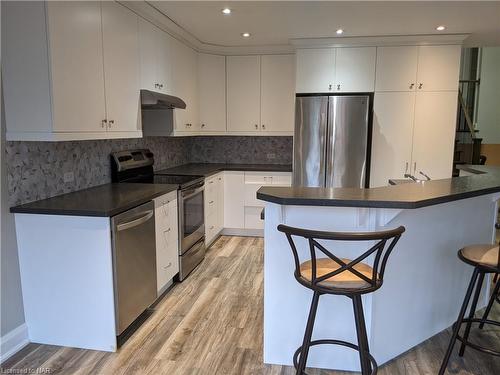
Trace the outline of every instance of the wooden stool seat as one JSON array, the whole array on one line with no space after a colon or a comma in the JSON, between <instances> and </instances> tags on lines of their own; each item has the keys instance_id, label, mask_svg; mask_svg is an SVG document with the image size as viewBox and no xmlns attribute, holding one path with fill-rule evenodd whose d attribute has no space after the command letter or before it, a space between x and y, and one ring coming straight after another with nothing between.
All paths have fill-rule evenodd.
<instances>
[{"instance_id":1,"label":"wooden stool seat","mask_svg":"<svg viewBox=\"0 0 500 375\"><path fill-rule=\"evenodd\" d=\"M463 260L471 264L489 267L497 267L499 259L499 246L492 244L478 244L474 245L467 246L458 251Z\"/></svg>"},{"instance_id":2,"label":"wooden stool seat","mask_svg":"<svg viewBox=\"0 0 500 375\"><path fill-rule=\"evenodd\" d=\"M329 288L352 289L360 289L372 287L372 285L355 274L349 271L345 271L318 283L319 286ZM337 270L342 266L330 258L318 258L316 261L316 277L320 277ZM312 283L312 261L310 260L302 263L300 266L301 277L306 281ZM373 275L373 268L364 263L360 262L353 266L352 268L364 275L369 279L372 279ZM344 258L340 260L346 264L349 264L352 260Z\"/></svg>"}]
</instances>

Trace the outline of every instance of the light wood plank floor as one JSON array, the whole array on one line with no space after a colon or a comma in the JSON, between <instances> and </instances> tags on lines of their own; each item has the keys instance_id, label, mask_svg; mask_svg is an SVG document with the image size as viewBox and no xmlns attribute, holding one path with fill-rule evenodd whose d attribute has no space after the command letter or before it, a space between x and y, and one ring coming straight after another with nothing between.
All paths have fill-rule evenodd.
<instances>
[{"instance_id":1,"label":"light wood plank floor","mask_svg":"<svg viewBox=\"0 0 500 375\"><path fill-rule=\"evenodd\" d=\"M184 282L175 286L155 307L153 315L122 347L117 353L109 353L44 345L30 344L4 364L0 373L13 369L50 369L51 374L101 374L105 375L132 374L154 374L193 375L246 374L281 375L294 374L293 368L278 366L262 365L263 276L263 239L223 236L211 247L203 264ZM449 337L449 331L445 331L380 368L379 375L427 375L436 374ZM455 351L450 362L449 374L470 375L500 374L500 359L482 354L468 349L463 359L458 357ZM488 329L475 334L475 340L491 347L500 344L500 330ZM346 373L317 370L309 370L310 375L331 374L341 375ZM494 315L498 318L500 309L496 305Z\"/></svg>"}]
</instances>

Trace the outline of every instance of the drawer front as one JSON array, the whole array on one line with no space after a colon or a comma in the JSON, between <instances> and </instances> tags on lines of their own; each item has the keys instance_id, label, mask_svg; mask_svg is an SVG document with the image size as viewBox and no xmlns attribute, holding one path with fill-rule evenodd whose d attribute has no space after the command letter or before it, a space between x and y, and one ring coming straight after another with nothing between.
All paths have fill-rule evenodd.
<instances>
[{"instance_id":1,"label":"drawer front","mask_svg":"<svg viewBox=\"0 0 500 375\"><path fill-rule=\"evenodd\" d=\"M291 173L285 172L283 173L278 173L273 175L272 178L272 184L274 185L287 186L291 186L292 181L292 177Z\"/></svg>"},{"instance_id":2,"label":"drawer front","mask_svg":"<svg viewBox=\"0 0 500 375\"><path fill-rule=\"evenodd\" d=\"M249 183L250 184L272 184L272 179L273 173L265 172L245 172L245 184Z\"/></svg>"},{"instance_id":3,"label":"drawer front","mask_svg":"<svg viewBox=\"0 0 500 375\"><path fill-rule=\"evenodd\" d=\"M216 195L213 197L206 197L205 206L206 212L206 216L216 215L218 203Z\"/></svg>"},{"instance_id":4,"label":"drawer front","mask_svg":"<svg viewBox=\"0 0 500 375\"><path fill-rule=\"evenodd\" d=\"M210 178L205 179L205 199L208 200L213 200L216 198L217 194L217 179L215 176Z\"/></svg>"},{"instance_id":5,"label":"drawer front","mask_svg":"<svg viewBox=\"0 0 500 375\"><path fill-rule=\"evenodd\" d=\"M219 229L217 223L217 217L216 213L208 216L206 222L205 231L205 235L206 239L205 241L207 244L210 243L217 233L218 233Z\"/></svg>"},{"instance_id":6,"label":"drawer front","mask_svg":"<svg viewBox=\"0 0 500 375\"><path fill-rule=\"evenodd\" d=\"M264 222L261 218L261 215L262 207L245 207L245 229L263 229L264 227Z\"/></svg>"}]
</instances>

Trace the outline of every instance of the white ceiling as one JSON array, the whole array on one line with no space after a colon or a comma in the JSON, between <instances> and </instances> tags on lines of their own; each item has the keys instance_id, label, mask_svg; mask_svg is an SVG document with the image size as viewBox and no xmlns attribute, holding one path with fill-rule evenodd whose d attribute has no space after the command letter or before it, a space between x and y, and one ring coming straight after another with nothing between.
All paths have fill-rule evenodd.
<instances>
[{"instance_id":1,"label":"white ceiling","mask_svg":"<svg viewBox=\"0 0 500 375\"><path fill-rule=\"evenodd\" d=\"M442 34L434 29L439 25L446 25L446 34L471 34L464 43L471 46L500 45L500 1L387 1L383 2L329 1L149 1L148 3L160 11L186 32L203 44L233 47L268 46L289 45L292 39L305 38L321 38L336 37L335 32L337 28L343 28L345 32L343 37L362 36L413 35ZM224 16L220 10L225 7L232 8L232 15ZM252 32L252 37L246 40L241 37L242 32Z\"/></svg>"}]
</instances>

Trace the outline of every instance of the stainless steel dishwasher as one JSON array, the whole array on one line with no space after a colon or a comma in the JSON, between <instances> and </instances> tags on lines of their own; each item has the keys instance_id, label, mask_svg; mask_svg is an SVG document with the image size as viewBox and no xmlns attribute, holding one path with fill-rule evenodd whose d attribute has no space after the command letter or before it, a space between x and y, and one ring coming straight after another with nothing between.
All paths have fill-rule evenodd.
<instances>
[{"instance_id":1,"label":"stainless steel dishwasher","mask_svg":"<svg viewBox=\"0 0 500 375\"><path fill-rule=\"evenodd\" d=\"M113 257L116 327L117 337L155 301L157 295L156 286L156 255L155 234L154 203L151 201L111 218L113 245Z\"/></svg>"}]
</instances>

